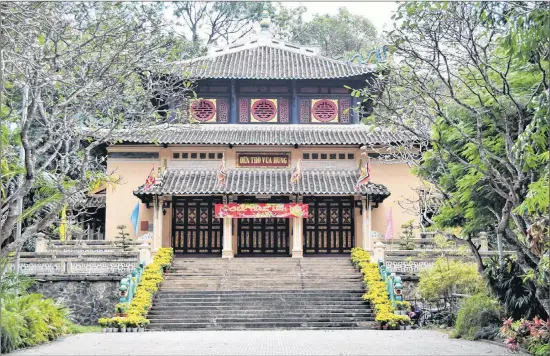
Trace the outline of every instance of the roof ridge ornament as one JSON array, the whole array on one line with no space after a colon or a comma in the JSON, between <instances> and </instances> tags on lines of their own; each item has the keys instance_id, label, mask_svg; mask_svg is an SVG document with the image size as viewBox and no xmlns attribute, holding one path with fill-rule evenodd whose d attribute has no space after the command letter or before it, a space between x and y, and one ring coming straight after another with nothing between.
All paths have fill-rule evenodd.
<instances>
[{"instance_id":1,"label":"roof ridge ornament","mask_svg":"<svg viewBox=\"0 0 550 356\"><path fill-rule=\"evenodd\" d=\"M262 18L259 23L260 25L260 37L265 38L269 38L271 37L270 28L271 21L270 14L268 10L263 10L261 14Z\"/></svg>"}]
</instances>

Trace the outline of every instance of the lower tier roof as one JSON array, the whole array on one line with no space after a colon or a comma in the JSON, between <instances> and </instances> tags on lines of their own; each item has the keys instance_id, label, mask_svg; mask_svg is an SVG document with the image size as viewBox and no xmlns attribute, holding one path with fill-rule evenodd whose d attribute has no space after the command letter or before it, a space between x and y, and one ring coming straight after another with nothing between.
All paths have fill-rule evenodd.
<instances>
[{"instance_id":1,"label":"lower tier roof","mask_svg":"<svg viewBox=\"0 0 550 356\"><path fill-rule=\"evenodd\" d=\"M360 174L359 170L353 169L304 169L300 180L295 186L290 183L291 170L287 169L228 169L226 184L222 186L218 183L217 170L191 169L168 169L164 174L162 182L147 189L143 185L134 191L134 195L143 199L148 196L159 195L237 194L242 195L252 194L283 195L291 194L310 195L362 195L369 194L371 202L381 202L391 194L384 185L370 182L356 190L355 186Z\"/></svg>"},{"instance_id":2,"label":"lower tier roof","mask_svg":"<svg viewBox=\"0 0 550 356\"><path fill-rule=\"evenodd\" d=\"M121 129L112 132L113 142L169 144L247 145L266 145L270 146L285 145L385 145L397 143L412 143L411 135L394 129L361 124L347 125L304 124L203 124L201 125L161 125L147 128ZM108 131L99 130L95 132L90 132L90 135L100 137Z\"/></svg>"}]
</instances>

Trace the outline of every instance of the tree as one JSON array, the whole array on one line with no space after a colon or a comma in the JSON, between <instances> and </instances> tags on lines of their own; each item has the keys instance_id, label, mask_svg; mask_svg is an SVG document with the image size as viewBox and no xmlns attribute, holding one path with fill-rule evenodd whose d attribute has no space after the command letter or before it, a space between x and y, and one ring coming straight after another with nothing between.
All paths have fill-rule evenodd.
<instances>
[{"instance_id":1,"label":"tree","mask_svg":"<svg viewBox=\"0 0 550 356\"><path fill-rule=\"evenodd\" d=\"M199 2L191 1L187 2L173 2L175 16L183 21L185 26L184 30L189 33L185 36L190 44L191 50L188 54L189 58L206 54L206 45L218 45L229 44L247 35L253 31L255 25L261 18L261 14L264 9L274 13L274 8L271 3L253 2Z\"/></svg>"},{"instance_id":2,"label":"tree","mask_svg":"<svg viewBox=\"0 0 550 356\"><path fill-rule=\"evenodd\" d=\"M430 221L436 229L460 243L467 243L476 257L481 272L486 266L471 238L478 232L488 230L494 235L500 253L505 247L516 250L520 268L536 287L536 299L549 313L548 296L548 254L533 248L533 243L543 246L548 243L548 126L547 122L549 87L548 77L550 30L547 3L408 3L400 5L395 18L400 21L388 35L395 61L386 64L376 82L380 95L375 96L363 89L354 93L375 102L375 110L369 121L403 130L416 139L421 147L427 147L420 159L417 148L397 147L392 150L394 156L404 158L415 167L416 174L424 180L428 188L436 191L442 203ZM533 226L537 226L537 237L532 237Z\"/></svg>"},{"instance_id":3,"label":"tree","mask_svg":"<svg viewBox=\"0 0 550 356\"><path fill-rule=\"evenodd\" d=\"M377 31L373 24L366 18L352 13L344 7L341 7L336 15L322 15L316 14L311 21L300 24L300 28L293 32L292 40L303 45L317 46L321 48L323 55L330 57L338 57L344 55L352 55L358 53L364 54L374 48L377 44Z\"/></svg>"},{"instance_id":4,"label":"tree","mask_svg":"<svg viewBox=\"0 0 550 356\"><path fill-rule=\"evenodd\" d=\"M112 132L121 127L142 131L152 124L164 122L171 113L165 102L182 100L190 85L173 77L174 70L168 62L175 40L158 4L118 3L2 3L0 7L0 64L1 166L0 258L6 257L11 251L18 251L28 238L54 224L59 224L59 214L63 206L78 214L78 208L84 206L88 191L98 186L117 184L120 179L115 172L107 172L101 146L114 140ZM23 222L24 230L20 236L14 234L18 220ZM33 199L28 201L20 215L19 204L32 195ZM159 112L157 105L165 109Z\"/></svg>"},{"instance_id":5,"label":"tree","mask_svg":"<svg viewBox=\"0 0 550 356\"><path fill-rule=\"evenodd\" d=\"M419 276L418 292L426 299L434 299L442 297L451 298L453 294L473 294L483 290L482 278L477 272L476 265L472 263L465 263L458 260L449 260L441 257L436 260L433 266L427 269L420 271Z\"/></svg>"}]
</instances>

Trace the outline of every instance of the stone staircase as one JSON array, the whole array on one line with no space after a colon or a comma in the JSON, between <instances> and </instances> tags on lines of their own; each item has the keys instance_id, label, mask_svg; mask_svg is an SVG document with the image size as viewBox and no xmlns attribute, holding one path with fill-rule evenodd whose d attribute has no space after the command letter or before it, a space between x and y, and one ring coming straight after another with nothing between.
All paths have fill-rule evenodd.
<instances>
[{"instance_id":1,"label":"stone staircase","mask_svg":"<svg viewBox=\"0 0 550 356\"><path fill-rule=\"evenodd\" d=\"M314 257L299 259L277 257L267 258L235 258L230 260L218 258L175 258L172 272L167 272L148 317L151 322L148 330L245 329L276 329L371 328L374 320L373 311L368 303L362 300L363 288L360 273L354 269L348 257Z\"/></svg>"}]
</instances>

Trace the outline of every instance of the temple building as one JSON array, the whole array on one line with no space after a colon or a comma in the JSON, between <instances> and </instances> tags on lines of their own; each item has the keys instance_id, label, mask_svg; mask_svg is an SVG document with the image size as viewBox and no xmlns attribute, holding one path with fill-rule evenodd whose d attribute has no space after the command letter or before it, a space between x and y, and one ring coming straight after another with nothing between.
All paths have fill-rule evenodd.
<instances>
[{"instance_id":1,"label":"temple building","mask_svg":"<svg viewBox=\"0 0 550 356\"><path fill-rule=\"evenodd\" d=\"M211 48L207 56L181 62L181 69L196 85L197 99L192 100L187 110L197 125L165 124L143 132L119 131L119 142L108 147L108 170L121 175L123 184L106 192L106 239L115 239L118 225L126 224L132 237L151 241L152 248L171 247L179 254L211 254L226 257L254 255L275 255L307 258L308 255L348 253L355 246L372 249L376 235L385 234L390 207L393 239L398 237L401 224L411 219L418 221L419 214L401 209L398 200L414 197L418 181L406 163L382 164L373 150L408 142L408 136L382 127L372 127L361 123L362 117L370 112L369 106L351 95L349 88L365 88L376 71L376 65L356 64L324 57L314 48L307 48L271 38L268 20L264 18L261 31L257 36L222 48ZM370 153L370 181L364 185L357 185L366 157L363 152ZM143 184L153 167L166 167L154 184ZM136 234L129 218L138 211Z\"/></svg>"}]
</instances>

